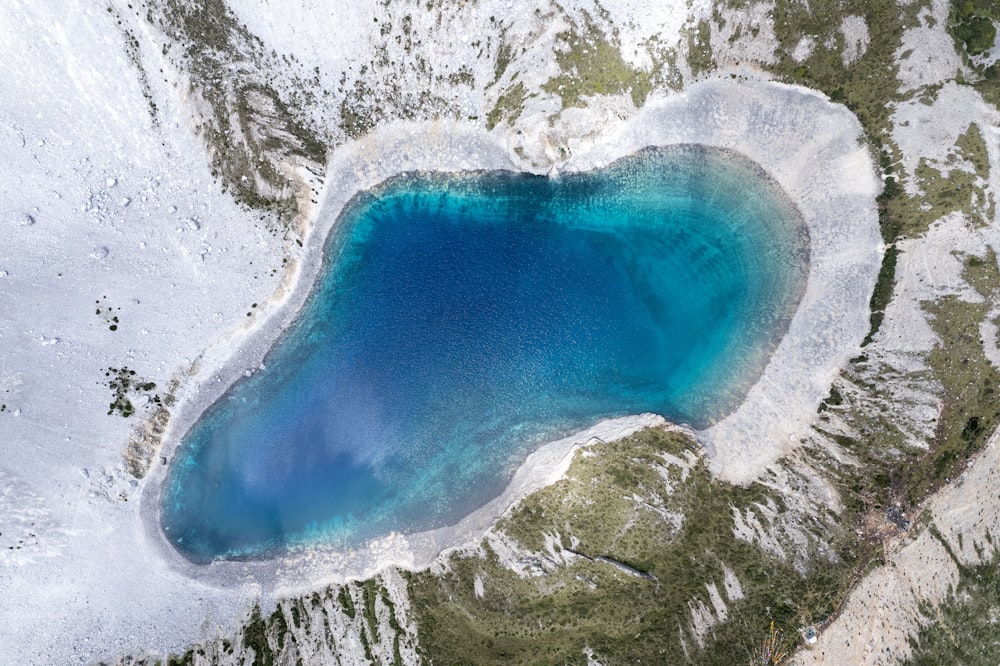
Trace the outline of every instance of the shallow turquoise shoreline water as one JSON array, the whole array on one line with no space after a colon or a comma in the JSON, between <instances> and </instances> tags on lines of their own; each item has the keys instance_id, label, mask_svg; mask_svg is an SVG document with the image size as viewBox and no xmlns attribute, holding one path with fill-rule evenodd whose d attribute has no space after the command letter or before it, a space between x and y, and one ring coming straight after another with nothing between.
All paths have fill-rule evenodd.
<instances>
[{"instance_id":1,"label":"shallow turquoise shoreline water","mask_svg":"<svg viewBox=\"0 0 1000 666\"><path fill-rule=\"evenodd\" d=\"M161 520L168 539L191 560L268 557L299 545L349 546L395 531L411 533L453 523L501 492L514 469L537 445L609 417L650 411L701 426L733 409L761 372L803 292L808 265L808 237L796 209L758 167L733 153L693 145L643 151L600 171L549 178L504 172L404 175L356 197L343 212L325 248L325 267L297 320L265 358L266 370L236 383L188 432L170 468L162 496Z\"/></svg>"}]
</instances>

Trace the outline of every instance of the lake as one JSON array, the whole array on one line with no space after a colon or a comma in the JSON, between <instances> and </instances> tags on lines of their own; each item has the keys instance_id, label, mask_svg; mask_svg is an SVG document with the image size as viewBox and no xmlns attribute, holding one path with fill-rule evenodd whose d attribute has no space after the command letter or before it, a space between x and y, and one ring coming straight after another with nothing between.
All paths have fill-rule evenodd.
<instances>
[{"instance_id":1,"label":"lake","mask_svg":"<svg viewBox=\"0 0 1000 666\"><path fill-rule=\"evenodd\" d=\"M537 446L610 417L651 411L700 428L732 411L759 377L801 298L808 274L809 238L798 210L757 165L733 152L690 145L643 150L599 170L548 177L509 172L406 173L351 199L324 245L324 266L296 320L266 356L263 370L236 382L189 430L174 456L162 493L161 522L169 541L191 561L268 558L301 546L350 547L393 532L412 533L452 524L500 493L517 467Z\"/></svg>"}]
</instances>

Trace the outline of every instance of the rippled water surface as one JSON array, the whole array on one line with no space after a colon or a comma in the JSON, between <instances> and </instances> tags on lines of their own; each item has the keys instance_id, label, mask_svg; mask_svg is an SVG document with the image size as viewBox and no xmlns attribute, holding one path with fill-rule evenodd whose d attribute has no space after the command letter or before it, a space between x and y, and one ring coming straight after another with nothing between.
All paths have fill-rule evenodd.
<instances>
[{"instance_id":1,"label":"rippled water surface","mask_svg":"<svg viewBox=\"0 0 1000 666\"><path fill-rule=\"evenodd\" d=\"M191 560L270 557L291 547L314 544L348 546L395 531L410 533L453 523L501 492L517 465L539 444L613 416L651 411L701 427L735 407L758 376L786 326L805 285L809 240L795 208L755 165L732 153L690 146L642 151L599 171L549 178L504 172L405 175L354 198L327 241L324 270L297 320L266 357L266 369L238 382L188 431L172 463L162 496L161 520L169 540Z\"/></svg>"}]
</instances>

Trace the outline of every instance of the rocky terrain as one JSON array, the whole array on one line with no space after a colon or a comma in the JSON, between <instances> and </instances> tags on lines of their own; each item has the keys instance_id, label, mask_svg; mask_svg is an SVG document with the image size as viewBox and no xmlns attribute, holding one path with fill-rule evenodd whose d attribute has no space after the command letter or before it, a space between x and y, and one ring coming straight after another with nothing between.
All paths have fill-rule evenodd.
<instances>
[{"instance_id":1,"label":"rocky terrain","mask_svg":"<svg viewBox=\"0 0 1000 666\"><path fill-rule=\"evenodd\" d=\"M769 649L796 663L996 663L1000 651L990 626L998 612L994 575L1000 499L996 492L1000 370L996 199L1000 190L1000 72L996 6L986 0L653 3L644 0L367 2L332 8L305 0L210 0L200 3L60 0L43 6L18 1L0 24L7 74L0 86L0 226L0 342L0 633L3 663L241 664L398 663L763 663ZM361 187L384 174L385 136L449 150L429 163L461 168L474 136L493 164L542 173L585 167L650 115L721 85L807 96L853 122L855 157L829 168L871 204L853 209L816 205L817 222L868 215L882 236L841 258L853 266L874 260L869 277L840 284L843 298L801 332L822 337L827 326L847 326L823 364L783 378L730 428L698 434L648 418L622 438L589 436L570 442L472 527L401 551L392 538L338 568L333 555L267 565L232 563L200 570L163 554L155 542L155 487L173 446L204 403L236 376L255 371L269 335L287 321L317 265L309 250L328 228L346 178ZM821 127L810 126L787 144L825 151ZM821 170L797 186L806 199L826 187ZM739 124L728 110L715 124Z\"/></svg>"}]
</instances>

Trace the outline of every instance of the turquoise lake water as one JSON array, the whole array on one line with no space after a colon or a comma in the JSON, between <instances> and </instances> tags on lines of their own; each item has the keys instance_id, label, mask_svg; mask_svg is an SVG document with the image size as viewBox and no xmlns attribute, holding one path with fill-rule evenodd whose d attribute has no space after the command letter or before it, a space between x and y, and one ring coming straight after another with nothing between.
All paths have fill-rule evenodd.
<instances>
[{"instance_id":1,"label":"turquoise lake water","mask_svg":"<svg viewBox=\"0 0 1000 666\"><path fill-rule=\"evenodd\" d=\"M454 523L500 493L519 464L537 446L610 417L647 412L701 427L733 410L759 375L785 329L804 288L808 269L808 235L794 206L757 166L736 154L695 146L643 150L602 170L550 178L506 172L404 175L355 197L342 214L326 244L323 270L296 321L266 356L264 370L237 382L191 427L174 456L162 494L161 523L170 542L191 561L270 557L300 545L350 546L393 532L411 533Z\"/></svg>"}]
</instances>

